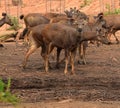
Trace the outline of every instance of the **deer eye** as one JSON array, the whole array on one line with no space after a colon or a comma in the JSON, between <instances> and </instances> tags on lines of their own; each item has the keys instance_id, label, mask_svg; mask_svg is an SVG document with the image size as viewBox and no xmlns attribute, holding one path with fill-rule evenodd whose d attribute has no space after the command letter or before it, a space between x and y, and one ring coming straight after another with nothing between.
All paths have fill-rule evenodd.
<instances>
[{"instance_id":1,"label":"deer eye","mask_svg":"<svg viewBox=\"0 0 120 108\"><path fill-rule=\"evenodd\" d=\"M83 22L82 25L85 25Z\"/></svg>"}]
</instances>

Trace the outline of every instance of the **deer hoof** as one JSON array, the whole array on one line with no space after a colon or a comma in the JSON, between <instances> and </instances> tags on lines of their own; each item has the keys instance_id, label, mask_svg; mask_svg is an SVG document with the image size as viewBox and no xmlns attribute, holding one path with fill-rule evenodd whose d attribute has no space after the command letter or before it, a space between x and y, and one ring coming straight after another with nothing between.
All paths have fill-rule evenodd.
<instances>
[{"instance_id":1,"label":"deer hoof","mask_svg":"<svg viewBox=\"0 0 120 108\"><path fill-rule=\"evenodd\" d=\"M86 65L86 62L78 60L78 64L82 65Z\"/></svg>"},{"instance_id":2,"label":"deer hoof","mask_svg":"<svg viewBox=\"0 0 120 108\"><path fill-rule=\"evenodd\" d=\"M68 73L65 69L64 74L66 75Z\"/></svg>"}]
</instances>

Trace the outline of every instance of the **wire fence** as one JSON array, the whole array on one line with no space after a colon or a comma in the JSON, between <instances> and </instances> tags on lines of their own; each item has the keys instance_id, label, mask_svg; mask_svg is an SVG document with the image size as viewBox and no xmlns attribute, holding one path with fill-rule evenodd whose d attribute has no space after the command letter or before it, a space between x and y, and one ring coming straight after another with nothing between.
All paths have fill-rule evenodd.
<instances>
[{"instance_id":1,"label":"wire fence","mask_svg":"<svg viewBox=\"0 0 120 108\"><path fill-rule=\"evenodd\" d=\"M64 12L65 8L65 0L46 0L46 12L56 12L60 13ZM54 5L57 4L56 6Z\"/></svg>"},{"instance_id":2,"label":"wire fence","mask_svg":"<svg viewBox=\"0 0 120 108\"><path fill-rule=\"evenodd\" d=\"M19 5L14 6L12 3L13 3L12 0L0 0L0 7L2 11L1 10L1 14L3 10L7 13L18 18L19 20L19 16L22 14L31 13L31 10L29 9L27 9L27 7L31 7L32 8L32 12L40 12L44 13L51 12L60 13L64 13L64 10L68 9L68 7L72 7L77 6L78 9L82 3L83 4L85 1L85 0L77 0L71 3L71 0L31 0L29 3L28 0L22 0L22 5L21 3L20 5L21 0L18 0L19 4L18 2ZM86 0L87 3L87 1L91 1L92 2L88 5L90 6L85 6L86 9L87 7L89 8L85 10L91 10L91 13L89 11L89 15L90 14L95 14L99 12L103 12L107 10L114 10L114 9L119 7L120 3L120 0ZM91 8L92 8L94 7L94 8L92 11ZM95 5L92 4L94 3ZM86 11L85 13L87 13Z\"/></svg>"},{"instance_id":3,"label":"wire fence","mask_svg":"<svg viewBox=\"0 0 120 108\"><path fill-rule=\"evenodd\" d=\"M100 7L100 11L103 12L105 12L107 10L113 11L114 9L119 8L120 4L120 0L108 0L110 1L106 0L99 0Z\"/></svg>"},{"instance_id":4,"label":"wire fence","mask_svg":"<svg viewBox=\"0 0 120 108\"><path fill-rule=\"evenodd\" d=\"M26 7L30 7L33 9L32 12L41 12L43 13L48 12L52 12L63 13L65 9L66 10L69 7L75 7L75 5L78 9L80 6L80 5L86 1L87 3L87 1L91 1L91 5L90 3L89 6L86 6L85 9L83 7L83 11L86 10L88 11L94 7L94 10L93 8L92 13L103 12L108 11L106 10L110 10L110 11L120 7L120 0L78 0L74 1L68 0L32 0L28 2L28 0L22 0L23 4L22 2L22 5L14 6L13 7L12 0L0 0L0 6L1 10L6 12L10 14L18 17L20 14L25 13L29 13L32 11ZM21 0L18 0L19 3ZM33 6L34 8L32 8ZM89 9L86 9L87 8Z\"/></svg>"},{"instance_id":5,"label":"wire fence","mask_svg":"<svg viewBox=\"0 0 120 108\"><path fill-rule=\"evenodd\" d=\"M120 8L120 0L22 0L22 2L22 4L18 3L20 4L15 6L14 6L12 2L12 0L0 0L0 13L5 12L11 15L12 16L14 16L18 18L21 14L25 14L33 12L44 13L51 12L60 13L64 13L64 10L69 9L71 8L69 7L76 7L87 14L88 14L89 11L89 15L91 14L95 14L99 12L112 11L112 10ZM79 7L86 1L91 1L89 5L84 6L84 8L82 9ZM23 24L24 22L19 20L19 23ZM20 2L21 0L18 0L18 2ZM31 10L30 8L32 8L32 12Z\"/></svg>"}]
</instances>

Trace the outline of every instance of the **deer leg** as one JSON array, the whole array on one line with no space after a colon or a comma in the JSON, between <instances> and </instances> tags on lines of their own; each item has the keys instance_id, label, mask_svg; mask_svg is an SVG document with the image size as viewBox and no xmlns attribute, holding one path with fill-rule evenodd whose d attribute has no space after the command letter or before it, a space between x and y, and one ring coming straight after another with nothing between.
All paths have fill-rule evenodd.
<instances>
[{"instance_id":1,"label":"deer leg","mask_svg":"<svg viewBox=\"0 0 120 108\"><path fill-rule=\"evenodd\" d=\"M83 46L83 61L84 65L88 64L86 62L86 56L85 58L86 53L86 49L88 46L88 42L86 47L85 43Z\"/></svg>"},{"instance_id":2,"label":"deer leg","mask_svg":"<svg viewBox=\"0 0 120 108\"><path fill-rule=\"evenodd\" d=\"M84 55L84 51L83 44L82 42L79 46L79 54L80 60L77 62L80 64L86 64L86 61L84 57L86 57Z\"/></svg>"},{"instance_id":3,"label":"deer leg","mask_svg":"<svg viewBox=\"0 0 120 108\"><path fill-rule=\"evenodd\" d=\"M115 34L116 32L117 31L113 31L113 34L116 40L117 44L119 44L119 40Z\"/></svg>"},{"instance_id":4,"label":"deer leg","mask_svg":"<svg viewBox=\"0 0 120 108\"><path fill-rule=\"evenodd\" d=\"M48 72L49 66L48 56L50 49L49 50L49 45L44 45L46 46L42 46L41 56L42 56L44 60L45 72Z\"/></svg>"},{"instance_id":5,"label":"deer leg","mask_svg":"<svg viewBox=\"0 0 120 108\"><path fill-rule=\"evenodd\" d=\"M59 68L59 63L60 65L59 61L60 53L62 49L61 48L57 48L57 53L56 64L56 68Z\"/></svg>"},{"instance_id":6,"label":"deer leg","mask_svg":"<svg viewBox=\"0 0 120 108\"><path fill-rule=\"evenodd\" d=\"M49 54L52 53L52 59L55 60L55 50L53 45L51 43L49 46L49 53L48 51Z\"/></svg>"},{"instance_id":7,"label":"deer leg","mask_svg":"<svg viewBox=\"0 0 120 108\"><path fill-rule=\"evenodd\" d=\"M52 56L53 54L55 56L55 52L54 47L51 43L49 46L48 55L52 52ZM52 66L51 68L50 63L48 59L49 68L52 69ZM54 58L55 58L56 57L54 57Z\"/></svg>"},{"instance_id":8,"label":"deer leg","mask_svg":"<svg viewBox=\"0 0 120 108\"><path fill-rule=\"evenodd\" d=\"M55 49L53 49L51 57L53 61L54 59L55 61L55 51L56 53Z\"/></svg>"},{"instance_id":9,"label":"deer leg","mask_svg":"<svg viewBox=\"0 0 120 108\"><path fill-rule=\"evenodd\" d=\"M34 53L37 48L36 46L31 46L29 50L27 52L25 56L23 64L23 68L25 68L27 63L28 57L29 59L30 54Z\"/></svg>"},{"instance_id":10,"label":"deer leg","mask_svg":"<svg viewBox=\"0 0 120 108\"><path fill-rule=\"evenodd\" d=\"M65 65L64 74L67 74L68 72L68 50L65 50Z\"/></svg>"},{"instance_id":11,"label":"deer leg","mask_svg":"<svg viewBox=\"0 0 120 108\"><path fill-rule=\"evenodd\" d=\"M107 39L111 42L110 36L111 38L112 33L110 33L107 35Z\"/></svg>"},{"instance_id":12,"label":"deer leg","mask_svg":"<svg viewBox=\"0 0 120 108\"><path fill-rule=\"evenodd\" d=\"M70 58L70 62L72 70L72 74L75 74L74 63L76 52L77 48L75 49L72 51L71 50Z\"/></svg>"},{"instance_id":13,"label":"deer leg","mask_svg":"<svg viewBox=\"0 0 120 108\"><path fill-rule=\"evenodd\" d=\"M79 57L80 59L78 61L79 64L82 64L83 52L82 42L79 46Z\"/></svg>"},{"instance_id":14,"label":"deer leg","mask_svg":"<svg viewBox=\"0 0 120 108\"><path fill-rule=\"evenodd\" d=\"M45 56L45 72L48 72L49 67L48 54Z\"/></svg>"}]
</instances>

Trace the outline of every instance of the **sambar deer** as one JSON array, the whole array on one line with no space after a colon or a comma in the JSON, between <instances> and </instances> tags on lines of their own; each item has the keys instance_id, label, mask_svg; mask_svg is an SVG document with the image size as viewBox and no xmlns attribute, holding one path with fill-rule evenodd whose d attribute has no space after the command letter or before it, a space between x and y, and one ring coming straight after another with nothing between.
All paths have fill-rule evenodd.
<instances>
[{"instance_id":1,"label":"sambar deer","mask_svg":"<svg viewBox=\"0 0 120 108\"><path fill-rule=\"evenodd\" d=\"M78 27L78 29L71 27L67 25L56 23L52 23L50 24L45 24L36 26L30 29L30 32L26 36L28 39L29 44L30 42L30 47L27 53L26 54L23 65L24 69L26 66L26 65L28 58L35 50L41 46L42 48L41 54L45 61L45 71L48 72L48 57L50 53L54 47L58 47L57 48L59 52L62 48L63 49L65 50L65 59L66 63L64 71L65 75L67 73L68 57L70 53L71 55L71 59L72 73L74 73L74 59L76 51L76 49L79 45L80 44L84 41L95 39L107 44L108 43L109 43L106 39L104 35L106 34L103 31L102 33L102 28L98 27L98 25L96 26L94 26L94 31L86 31L79 26ZM59 61L59 59L57 59L57 64ZM79 25L79 23L77 24ZM59 53L58 54L59 56Z\"/></svg>"},{"instance_id":2,"label":"sambar deer","mask_svg":"<svg viewBox=\"0 0 120 108\"><path fill-rule=\"evenodd\" d=\"M113 34L114 38L115 37L117 44L119 43L119 39L117 38L116 33L119 29L120 31L120 15L109 15L105 16L103 13L99 13L96 17L97 18L101 17L101 20L99 20L103 25L104 27L109 29L109 36L108 34L109 41L112 34Z\"/></svg>"},{"instance_id":3,"label":"sambar deer","mask_svg":"<svg viewBox=\"0 0 120 108\"><path fill-rule=\"evenodd\" d=\"M1 19L0 20L0 27L4 25L5 24L9 24L7 25L13 26L12 20L11 19L6 13L2 13L3 18Z\"/></svg>"},{"instance_id":4,"label":"sambar deer","mask_svg":"<svg viewBox=\"0 0 120 108\"><path fill-rule=\"evenodd\" d=\"M24 19L25 26L26 26L24 30L23 29L23 33L22 33L20 38L23 39L29 28L32 27L36 26L40 24L48 24L52 18L60 17L63 16L61 17L67 16L65 14L51 13L44 13L46 14L38 13L29 13L25 15L24 14L20 15L20 19Z\"/></svg>"},{"instance_id":5,"label":"sambar deer","mask_svg":"<svg viewBox=\"0 0 120 108\"><path fill-rule=\"evenodd\" d=\"M11 26L15 25L13 24L11 19L6 13L2 13L3 18L1 19L0 20L0 27L1 27L5 24L7 24ZM0 47L5 47L1 44L0 42ZM1 40L0 39L0 41L1 41Z\"/></svg>"},{"instance_id":6,"label":"sambar deer","mask_svg":"<svg viewBox=\"0 0 120 108\"><path fill-rule=\"evenodd\" d=\"M84 41L95 39L96 39L102 42L107 44L108 43L106 39L105 39L103 35L104 33L101 32L101 28L97 28L92 32L88 32L90 31L86 32L82 31L82 29L80 28L76 29L72 27L61 24L53 23L55 24L47 24L43 29L41 32L41 34L43 38L43 39L45 50L46 51L42 52L42 57L44 58L45 62L45 71L48 72L48 58L50 57L48 57L51 50L51 46L54 47L61 48L59 49L64 49L65 53L65 67L64 71L65 75L68 71L67 69L68 63L68 58L69 54L71 55L70 58L71 56L70 63L72 68L72 72L74 75L74 61L76 50L80 43ZM92 34L90 35L85 35L87 34Z\"/></svg>"},{"instance_id":7,"label":"sambar deer","mask_svg":"<svg viewBox=\"0 0 120 108\"><path fill-rule=\"evenodd\" d=\"M25 34L24 40L26 44L27 42L30 46L30 47L25 56L24 63L23 64L23 68L27 67L26 66L27 61L29 57L35 50L41 46L42 47L44 43L43 42L43 38L42 40L41 33L42 29L47 25L45 24L42 24L38 25L34 27L29 28L26 35ZM72 19L67 19L61 20L61 19L56 21L56 19L51 20L57 22L68 25L69 24L71 23ZM53 23L52 21L51 23Z\"/></svg>"},{"instance_id":8,"label":"sambar deer","mask_svg":"<svg viewBox=\"0 0 120 108\"><path fill-rule=\"evenodd\" d=\"M100 42L101 41L101 43L106 44L111 44L111 42L107 39L108 29L104 28L103 25L99 20L101 20L101 17L97 19L93 22L91 22L84 20L78 20L74 23L76 23L80 26L78 27L83 29L81 30L84 32L84 36L91 37L93 36L91 35L96 35L96 34L92 32L96 31L97 28L100 29L100 33L99 36L101 33L101 38L104 38L105 41L104 42L100 40L97 38L99 37L95 38L94 38L88 41L95 41ZM79 46L79 52L80 60L77 62L81 64L86 64L85 54L86 52L86 48L88 47L88 43L89 42L86 41L82 42Z\"/></svg>"}]
</instances>

